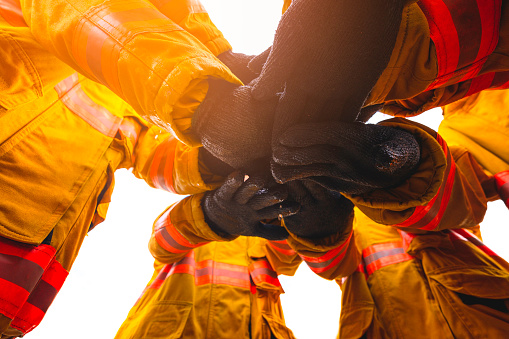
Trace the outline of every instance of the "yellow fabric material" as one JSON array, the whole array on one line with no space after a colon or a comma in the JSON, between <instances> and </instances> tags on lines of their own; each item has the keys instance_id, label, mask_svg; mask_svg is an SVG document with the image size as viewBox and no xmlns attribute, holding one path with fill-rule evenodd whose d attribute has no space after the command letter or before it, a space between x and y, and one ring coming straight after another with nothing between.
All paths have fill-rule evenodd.
<instances>
[{"instance_id":1,"label":"yellow fabric material","mask_svg":"<svg viewBox=\"0 0 509 339\"><path fill-rule=\"evenodd\" d=\"M42 46L79 72L105 85L131 105L143 118L176 135L178 139L191 146L198 146L199 142L191 130L191 119L194 112L204 98L208 88L207 77L220 78L233 83L242 83L197 39L159 11L151 4L142 0L131 0L127 2L120 0L55 1L29 0L21 2L24 17L31 31ZM90 48L94 48L94 53L90 53Z\"/></svg>"},{"instance_id":2,"label":"yellow fabric material","mask_svg":"<svg viewBox=\"0 0 509 339\"><path fill-rule=\"evenodd\" d=\"M197 286L195 277L188 273L174 273L165 279L160 288L147 288L128 315L115 338L200 338L271 338L271 333L277 338L294 338L293 334L285 325L279 297L281 290L258 285L254 294L247 287L238 287L220 283L201 284ZM249 265L255 261L267 258L263 254L270 250L265 240L251 237L240 237L230 242L213 242L193 250L195 262L212 261L219 263L238 265L249 271ZM147 287L151 285L163 267L162 263L156 261L154 274ZM165 263L175 263L175 259Z\"/></svg>"},{"instance_id":3,"label":"yellow fabric material","mask_svg":"<svg viewBox=\"0 0 509 339\"><path fill-rule=\"evenodd\" d=\"M509 106L509 90L490 90L481 92L459 101L443 107L444 118L439 127L439 133L451 144L462 146L468 149L482 167L493 175L509 169L509 116L506 111Z\"/></svg>"},{"instance_id":4,"label":"yellow fabric material","mask_svg":"<svg viewBox=\"0 0 509 339\"><path fill-rule=\"evenodd\" d=\"M451 241L445 232L430 232L413 239L407 252L416 258L380 268L366 279L363 273L356 272L341 283L342 293L342 303L339 338L500 338L504 337L509 331L509 313L485 305L495 302L502 308L509 306L509 272L495 260L487 255L474 245L465 241ZM368 218L357 212L354 230L357 235L359 247L364 248L371 245L400 240L400 236L395 229L374 223ZM476 300L472 305L467 300Z\"/></svg>"},{"instance_id":5,"label":"yellow fabric material","mask_svg":"<svg viewBox=\"0 0 509 339\"><path fill-rule=\"evenodd\" d=\"M438 65L435 45L431 39L428 23L423 13L415 1L409 1L402 14L402 19L396 42L388 64L367 99L364 105L384 104L382 112L396 116L414 116L433 108L443 106L461 99L469 92L470 83L466 82L440 87L430 91L424 91L435 79L438 73ZM480 75L492 72L503 72L509 70L509 14L509 7L502 2L498 44L493 52L488 57L479 74ZM468 24L466 21L458 24Z\"/></svg>"},{"instance_id":6,"label":"yellow fabric material","mask_svg":"<svg viewBox=\"0 0 509 339\"><path fill-rule=\"evenodd\" d=\"M384 125L396 127L411 132L417 139L421 146L421 158L420 163L413 175L404 182L396 187L372 192L366 195L358 195L348 196L360 210L376 222L387 225L397 225L410 217L417 207L427 204L436 195L441 184L446 180L444 176L446 165L446 160L443 150L436 140L436 132L420 124L406 120L392 119L381 123ZM481 222L485 213L488 199L492 193L485 192L482 186L489 178L480 179L478 176L481 171L475 160L467 156L463 158L460 156L465 155L464 150L453 147L447 148L456 164L449 201L438 224L434 230L440 230L455 227L473 227ZM459 160L464 164L458 164Z\"/></svg>"}]
</instances>

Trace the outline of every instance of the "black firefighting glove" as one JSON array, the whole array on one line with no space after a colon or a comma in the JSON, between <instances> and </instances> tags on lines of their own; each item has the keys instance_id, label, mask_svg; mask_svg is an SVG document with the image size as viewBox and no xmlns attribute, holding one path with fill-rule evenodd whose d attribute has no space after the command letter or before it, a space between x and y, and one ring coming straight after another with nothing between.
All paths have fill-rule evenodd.
<instances>
[{"instance_id":1,"label":"black firefighting glove","mask_svg":"<svg viewBox=\"0 0 509 339\"><path fill-rule=\"evenodd\" d=\"M401 19L404 0L369 0L365 1L347 0L295 0L282 17L277 29L270 54L259 77L253 81L253 94L256 99L263 100L279 95L281 99L278 105L274 127L275 137L288 127L296 123L334 121L355 121L363 103L387 64L394 46Z\"/></svg>"},{"instance_id":2,"label":"black firefighting glove","mask_svg":"<svg viewBox=\"0 0 509 339\"><path fill-rule=\"evenodd\" d=\"M322 238L335 234L340 233L348 228L350 217L353 212L353 203L338 192L331 191L310 180L295 180L287 183L289 194L288 201L294 201L300 204L300 208L298 213L284 218L285 225L289 232L299 236L311 239Z\"/></svg>"},{"instance_id":3,"label":"black firefighting glove","mask_svg":"<svg viewBox=\"0 0 509 339\"><path fill-rule=\"evenodd\" d=\"M205 98L193 116L192 125L193 132L197 135L205 148L213 155L236 169L246 168L248 164L257 159L269 157L271 153L271 137L274 113L277 100L258 101L251 96L251 87L234 85L223 80L211 79L209 83L209 89Z\"/></svg>"},{"instance_id":4,"label":"black firefighting glove","mask_svg":"<svg viewBox=\"0 0 509 339\"><path fill-rule=\"evenodd\" d=\"M347 193L356 194L365 193L380 188L387 188L398 184L409 177L420 160L420 149L419 144L413 135L405 131L395 128L386 126L360 123L330 122L328 123L302 124L291 127L279 137L274 150L271 167L274 178L281 183L291 180L307 178L314 181L331 190Z\"/></svg>"},{"instance_id":5,"label":"black firefighting glove","mask_svg":"<svg viewBox=\"0 0 509 339\"><path fill-rule=\"evenodd\" d=\"M227 50L216 57L227 66L244 84L248 84L255 78L259 75L259 71L257 72L253 71L248 65L255 56L239 53L235 53L231 50Z\"/></svg>"},{"instance_id":6,"label":"black firefighting glove","mask_svg":"<svg viewBox=\"0 0 509 339\"><path fill-rule=\"evenodd\" d=\"M205 216L205 220L212 230L219 235L226 238L233 236L256 236L272 240L282 240L288 238L288 233L281 225L268 223L267 221L289 216L297 212L299 208L299 204L285 202L288 193L284 185L277 184L269 175L256 177L252 176L244 182L244 174L238 171L229 176L221 187L213 191L205 193L202 203L202 208Z\"/></svg>"}]
</instances>

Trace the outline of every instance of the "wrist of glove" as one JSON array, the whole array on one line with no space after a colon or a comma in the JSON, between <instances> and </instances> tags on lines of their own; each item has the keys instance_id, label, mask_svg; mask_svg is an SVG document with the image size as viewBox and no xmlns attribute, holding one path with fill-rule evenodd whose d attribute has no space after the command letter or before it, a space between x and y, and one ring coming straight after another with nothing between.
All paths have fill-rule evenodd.
<instances>
[{"instance_id":1,"label":"wrist of glove","mask_svg":"<svg viewBox=\"0 0 509 339\"><path fill-rule=\"evenodd\" d=\"M287 238L288 233L282 226L271 224L266 221L292 215L298 210L299 206L294 203L289 204L284 201L288 195L283 186L277 184L269 177L251 177L244 182L244 175L240 172L235 172L227 178L224 184L216 190L205 193L202 202L202 208L207 224L217 234L225 238L229 238L237 236L256 236L272 240L282 240Z\"/></svg>"},{"instance_id":2,"label":"wrist of glove","mask_svg":"<svg viewBox=\"0 0 509 339\"><path fill-rule=\"evenodd\" d=\"M298 213L283 218L285 226L289 232L303 238L312 239L316 239L328 237L332 235L346 233L349 228L354 206L352 202L340 194L326 189L318 184L308 180L295 180L287 183L288 191L288 200L297 202L300 206Z\"/></svg>"},{"instance_id":3,"label":"wrist of glove","mask_svg":"<svg viewBox=\"0 0 509 339\"><path fill-rule=\"evenodd\" d=\"M239 169L256 159L271 156L270 141L274 110L276 102L272 101L258 101L252 98L250 88L246 86L238 86L222 80L209 79L209 89L205 98L193 116L192 125L193 132L197 135L205 148L215 157L235 168Z\"/></svg>"},{"instance_id":4,"label":"wrist of glove","mask_svg":"<svg viewBox=\"0 0 509 339\"><path fill-rule=\"evenodd\" d=\"M217 56L217 58L227 66L244 84L250 83L258 74L248 67L248 65L254 56L242 54L243 53L235 53L229 50Z\"/></svg>"},{"instance_id":5,"label":"wrist of glove","mask_svg":"<svg viewBox=\"0 0 509 339\"><path fill-rule=\"evenodd\" d=\"M278 138L274 151L271 167L274 178L281 183L291 180L307 178L331 190L353 194L359 194L382 188L386 188L400 184L412 174L420 159L420 146L414 136L406 131L386 126L357 123L321 123L296 125L290 128Z\"/></svg>"}]
</instances>

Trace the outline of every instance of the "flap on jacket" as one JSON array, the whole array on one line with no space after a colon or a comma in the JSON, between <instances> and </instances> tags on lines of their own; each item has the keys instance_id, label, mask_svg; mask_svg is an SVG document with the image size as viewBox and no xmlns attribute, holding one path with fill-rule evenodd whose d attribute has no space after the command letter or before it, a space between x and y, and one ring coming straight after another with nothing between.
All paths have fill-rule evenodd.
<instances>
[{"instance_id":1,"label":"flap on jacket","mask_svg":"<svg viewBox=\"0 0 509 339\"><path fill-rule=\"evenodd\" d=\"M68 110L61 102L57 102L44 112L0 145L0 235L13 240L33 244L39 244L62 217L73 203L85 204L92 192L84 192L83 189L94 171L106 171L107 160L100 167L99 162L113 139L93 128L84 120ZM88 190L103 189L94 185L86 185ZM71 210L79 214L82 208L77 206ZM77 216L70 216L71 220L76 220ZM80 194L86 196L76 200Z\"/></svg>"},{"instance_id":2,"label":"flap on jacket","mask_svg":"<svg viewBox=\"0 0 509 339\"><path fill-rule=\"evenodd\" d=\"M34 100L42 95L42 84L37 72L32 62L25 52L12 36L3 31L0 34L0 43L2 47L0 69L1 78L0 85L0 106L8 110L16 107L20 105Z\"/></svg>"}]
</instances>

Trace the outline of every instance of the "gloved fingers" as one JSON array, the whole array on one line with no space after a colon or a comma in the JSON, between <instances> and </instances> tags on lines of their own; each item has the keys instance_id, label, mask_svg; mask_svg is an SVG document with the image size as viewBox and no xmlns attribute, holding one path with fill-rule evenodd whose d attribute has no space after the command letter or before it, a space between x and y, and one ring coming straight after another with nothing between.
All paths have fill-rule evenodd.
<instances>
[{"instance_id":1,"label":"gloved fingers","mask_svg":"<svg viewBox=\"0 0 509 339\"><path fill-rule=\"evenodd\" d=\"M231 201L239 188L243 185L244 181L244 174L238 171L236 171L228 176L222 186L218 188L214 196L216 200L225 201Z\"/></svg>"},{"instance_id":2,"label":"gloved fingers","mask_svg":"<svg viewBox=\"0 0 509 339\"><path fill-rule=\"evenodd\" d=\"M311 181L331 192L337 192L339 195L339 192L353 194L360 194L368 192L374 189L382 186L378 186L365 183L348 181L339 178L320 176L322 177L317 176L315 177L308 177L305 181Z\"/></svg>"},{"instance_id":3,"label":"gloved fingers","mask_svg":"<svg viewBox=\"0 0 509 339\"><path fill-rule=\"evenodd\" d=\"M288 238L289 234L285 228L281 226L277 225L267 224L260 222L256 227L253 235L270 240L284 240Z\"/></svg>"},{"instance_id":4,"label":"gloved fingers","mask_svg":"<svg viewBox=\"0 0 509 339\"><path fill-rule=\"evenodd\" d=\"M266 62L269 55L271 51L272 46L268 48L263 52L258 55L254 56L249 62L247 66L252 72L256 74L260 74L262 70L264 65Z\"/></svg>"},{"instance_id":5,"label":"gloved fingers","mask_svg":"<svg viewBox=\"0 0 509 339\"><path fill-rule=\"evenodd\" d=\"M307 147L289 147L278 144L273 145L273 151L272 160L278 164L284 166L301 166L315 164L335 164L340 167L343 163L347 164L350 158L350 154L356 151L355 149L351 150L324 144L322 145L311 145Z\"/></svg>"},{"instance_id":6,"label":"gloved fingers","mask_svg":"<svg viewBox=\"0 0 509 339\"><path fill-rule=\"evenodd\" d=\"M286 217L297 214L300 209L301 205L299 203L291 201L284 201L275 205L268 207L262 209L256 212L257 217L261 220L268 220L277 219L281 217Z\"/></svg>"},{"instance_id":7,"label":"gloved fingers","mask_svg":"<svg viewBox=\"0 0 509 339\"><path fill-rule=\"evenodd\" d=\"M257 193L247 204L251 209L257 211L262 209L282 202L287 199L288 195L287 189L282 185L278 185L272 188L266 190L262 190Z\"/></svg>"},{"instance_id":8,"label":"gloved fingers","mask_svg":"<svg viewBox=\"0 0 509 339\"><path fill-rule=\"evenodd\" d=\"M307 112L305 111L307 98L303 95L298 95L298 92L285 88L285 90L281 93L275 114L272 134L273 143L277 141L282 133L284 133L289 127L299 123Z\"/></svg>"},{"instance_id":9,"label":"gloved fingers","mask_svg":"<svg viewBox=\"0 0 509 339\"><path fill-rule=\"evenodd\" d=\"M273 178L269 176L250 176L237 190L234 196L234 200L239 204L244 205L257 194L261 191L262 192L267 192L269 187L275 185Z\"/></svg>"},{"instance_id":10,"label":"gloved fingers","mask_svg":"<svg viewBox=\"0 0 509 339\"><path fill-rule=\"evenodd\" d=\"M278 138L278 143L285 146L292 147L308 147L312 145L325 144L336 146L352 146L364 140L368 132L366 125L359 123L338 122L330 121L331 122L312 123L300 124L288 127Z\"/></svg>"}]
</instances>

